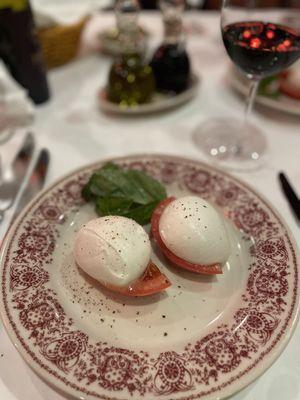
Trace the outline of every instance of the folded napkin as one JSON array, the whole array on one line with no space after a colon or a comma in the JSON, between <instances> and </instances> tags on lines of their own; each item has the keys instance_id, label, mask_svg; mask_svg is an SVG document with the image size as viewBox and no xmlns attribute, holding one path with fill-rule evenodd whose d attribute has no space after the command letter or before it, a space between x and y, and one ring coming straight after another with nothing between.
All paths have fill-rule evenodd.
<instances>
[{"instance_id":1,"label":"folded napkin","mask_svg":"<svg viewBox=\"0 0 300 400\"><path fill-rule=\"evenodd\" d=\"M33 102L27 98L26 90L22 87L11 77L4 64L0 61L0 141L4 140L5 137L10 129L11 128L28 125L33 122L34 112Z\"/></svg>"}]
</instances>

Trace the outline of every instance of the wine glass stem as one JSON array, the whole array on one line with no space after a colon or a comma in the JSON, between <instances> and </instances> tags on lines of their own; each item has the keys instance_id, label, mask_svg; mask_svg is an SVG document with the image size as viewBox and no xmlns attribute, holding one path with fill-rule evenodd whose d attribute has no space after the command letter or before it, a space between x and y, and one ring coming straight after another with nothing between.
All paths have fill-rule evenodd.
<instances>
[{"instance_id":1,"label":"wine glass stem","mask_svg":"<svg viewBox=\"0 0 300 400\"><path fill-rule=\"evenodd\" d=\"M257 91L259 84L259 80L253 79L252 80L251 78L249 91L247 99L246 104L244 119L244 124L248 124L247 123L249 119L249 116L253 108L254 101Z\"/></svg>"}]
</instances>

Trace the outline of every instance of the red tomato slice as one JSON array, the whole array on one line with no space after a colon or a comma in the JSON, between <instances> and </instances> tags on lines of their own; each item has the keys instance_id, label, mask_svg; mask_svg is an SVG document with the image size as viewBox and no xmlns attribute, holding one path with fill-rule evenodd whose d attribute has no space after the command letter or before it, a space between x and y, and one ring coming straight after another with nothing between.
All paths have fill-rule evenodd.
<instances>
[{"instance_id":1,"label":"red tomato slice","mask_svg":"<svg viewBox=\"0 0 300 400\"><path fill-rule=\"evenodd\" d=\"M282 93L289 97L300 100L300 90L298 85L298 88L292 78L294 73L289 71L285 71L280 74L279 89ZM298 78L294 78L294 80L296 79Z\"/></svg>"},{"instance_id":2,"label":"red tomato slice","mask_svg":"<svg viewBox=\"0 0 300 400\"><path fill-rule=\"evenodd\" d=\"M282 80L279 85L279 89L281 92L282 93L289 97L299 100L300 100L300 90L296 88L292 84L292 83L287 80Z\"/></svg>"},{"instance_id":3,"label":"red tomato slice","mask_svg":"<svg viewBox=\"0 0 300 400\"><path fill-rule=\"evenodd\" d=\"M171 284L167 277L163 274L155 264L150 261L146 270L143 276L135 282L129 287L122 288L110 285L107 285L108 288L114 291L122 294L126 296L137 296L139 297L146 296L160 292L171 286Z\"/></svg>"},{"instance_id":4,"label":"red tomato slice","mask_svg":"<svg viewBox=\"0 0 300 400\"><path fill-rule=\"evenodd\" d=\"M287 70L283 70L285 71L281 71L279 74L279 77L283 79L285 79L289 76L290 72Z\"/></svg>"},{"instance_id":5,"label":"red tomato slice","mask_svg":"<svg viewBox=\"0 0 300 400\"><path fill-rule=\"evenodd\" d=\"M222 274L222 269L220 264L206 265L194 264L187 261L175 255L171 250L167 248L162 239L159 232L159 221L162 214L164 210L171 202L175 200L174 196L161 201L154 211L152 215L151 222L151 231L153 235L155 241L160 249L169 260L178 266L193 272L201 274L213 275L214 274Z\"/></svg>"}]
</instances>

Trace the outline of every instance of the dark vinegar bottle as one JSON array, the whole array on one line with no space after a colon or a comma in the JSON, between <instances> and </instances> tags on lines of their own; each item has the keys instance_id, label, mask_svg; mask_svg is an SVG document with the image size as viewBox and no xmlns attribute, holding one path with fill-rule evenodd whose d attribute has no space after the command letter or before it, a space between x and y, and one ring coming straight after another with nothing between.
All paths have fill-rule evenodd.
<instances>
[{"instance_id":1,"label":"dark vinegar bottle","mask_svg":"<svg viewBox=\"0 0 300 400\"><path fill-rule=\"evenodd\" d=\"M36 33L32 12L28 0L7 0L2 3L0 0L0 57L4 62L14 79L20 83L28 92L28 94L36 104L43 103L49 99L50 95L47 81L46 74L40 47Z\"/></svg>"},{"instance_id":2,"label":"dark vinegar bottle","mask_svg":"<svg viewBox=\"0 0 300 400\"><path fill-rule=\"evenodd\" d=\"M172 2L167 2L161 1L161 10L163 15L164 27L164 39L162 44L157 49L152 57L151 66L153 70L156 82L156 87L158 91L166 93L179 93L187 89L190 79L191 69L190 64L190 60L185 47L185 43L182 30L182 21L183 3L177 3L172 5Z\"/></svg>"}]
</instances>

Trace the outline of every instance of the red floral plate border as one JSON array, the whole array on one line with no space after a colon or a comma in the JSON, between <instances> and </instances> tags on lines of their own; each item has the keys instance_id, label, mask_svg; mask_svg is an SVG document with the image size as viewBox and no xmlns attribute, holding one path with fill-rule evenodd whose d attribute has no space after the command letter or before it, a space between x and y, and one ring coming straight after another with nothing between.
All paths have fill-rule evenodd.
<instances>
[{"instance_id":1,"label":"red floral plate border","mask_svg":"<svg viewBox=\"0 0 300 400\"><path fill-rule=\"evenodd\" d=\"M103 162L79 170L58 181L32 201L9 230L1 251L1 286L2 290L1 313L8 334L22 356L37 373L57 388L79 398L113 400L162 398L168 400L178 399L182 400L222 398L231 395L244 387L265 371L285 348L295 328L298 311L298 273L299 263L296 244L287 228L270 204L252 189L232 176L202 163L177 157L158 155L139 155L112 160L122 165L144 170L165 183L179 182L183 187L216 203L245 234L254 238L255 244L251 249L253 262L249 267L247 282L237 310L233 313L230 323L219 325L193 343L187 343L182 352L163 351L158 354L116 347L104 342L93 343L86 333L79 330L72 319L66 314L49 282L49 270L56 241L59 235L59 225L65 222L60 216L71 208L82 204L81 189L93 169L100 166Z\"/></svg>"}]
</instances>

